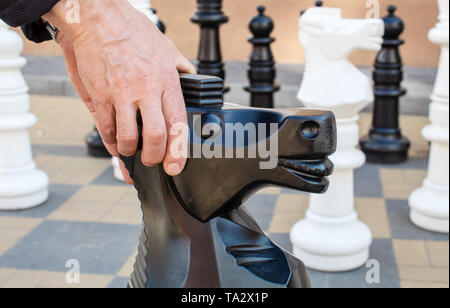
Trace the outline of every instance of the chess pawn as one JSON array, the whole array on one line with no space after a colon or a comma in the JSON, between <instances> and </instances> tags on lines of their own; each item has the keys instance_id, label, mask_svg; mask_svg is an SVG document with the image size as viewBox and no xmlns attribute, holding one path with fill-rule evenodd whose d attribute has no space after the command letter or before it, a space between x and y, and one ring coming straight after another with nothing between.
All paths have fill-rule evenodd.
<instances>
[{"instance_id":1,"label":"chess pawn","mask_svg":"<svg viewBox=\"0 0 450 308\"><path fill-rule=\"evenodd\" d=\"M365 264L369 256L369 249L372 242L372 234L368 227L360 221L354 207L354 171L365 163L365 156L357 147L359 140L358 113L374 100L372 85L369 79L346 59L352 52L361 49L376 51L380 50L384 28L382 20L376 19L342 19L340 8L314 7L307 10L300 19L300 40L304 48L306 57L304 78L298 96L299 100L307 107L334 111L337 122L337 152L329 158L336 164L334 173L330 178L330 189L323 195L311 196L309 209L304 220L299 221L292 229L291 236L295 255L306 263L308 267L317 270L334 272L352 270Z\"/></svg>"},{"instance_id":2,"label":"chess pawn","mask_svg":"<svg viewBox=\"0 0 450 308\"><path fill-rule=\"evenodd\" d=\"M23 49L23 42L18 34L8 28L6 24L0 20L0 210L22 210L37 206L45 202L48 198L49 179L45 173L36 169L36 165L33 160L31 145L28 129L35 125L36 117L28 111L30 106L27 86L20 70L26 64L26 60L20 56Z\"/></svg>"},{"instance_id":3,"label":"chess pawn","mask_svg":"<svg viewBox=\"0 0 450 308\"><path fill-rule=\"evenodd\" d=\"M441 46L441 54L437 77L432 98L432 103L430 107L430 116L431 124L423 129L423 136L432 143L431 144L428 173L422 187L412 193L410 197L409 202L411 209L410 218L414 224L424 229L436 232L449 233L449 0L439 0L440 16L440 21L435 28L430 31L429 38L432 42Z\"/></svg>"},{"instance_id":4,"label":"chess pawn","mask_svg":"<svg viewBox=\"0 0 450 308\"><path fill-rule=\"evenodd\" d=\"M279 86L274 84L276 76L275 62L273 56L270 45L276 40L270 37L270 35L274 28L273 21L268 17L264 15L265 9L264 5L257 8L259 13L259 14L252 19L249 26L253 36L249 41L253 45L253 49L249 66L248 75L250 83L250 87L245 87L245 90L251 93L251 107L268 108L274 108L273 99L273 94L281 88Z\"/></svg>"},{"instance_id":5,"label":"chess pawn","mask_svg":"<svg viewBox=\"0 0 450 308\"><path fill-rule=\"evenodd\" d=\"M395 16L396 7L391 5L388 9L389 15L383 18L385 26L385 35L382 49L378 54L373 75L375 87L375 99L373 117L373 124L369 136L363 137L360 143L362 150L366 154L368 162L392 164L399 163L406 161L408 157L408 151L410 147L410 142L402 136L399 126L399 98L406 94L406 90L400 86L403 79L402 61L399 51L399 47L405 42L398 38L404 30L404 23L399 17Z\"/></svg>"},{"instance_id":6,"label":"chess pawn","mask_svg":"<svg viewBox=\"0 0 450 308\"><path fill-rule=\"evenodd\" d=\"M192 22L200 25L201 30L197 69L198 73L204 75L209 75L219 77L225 80L225 70L221 52L219 27L228 21L228 17L223 14L222 7L222 0L197 0L197 6L198 10L191 19Z\"/></svg>"}]
</instances>

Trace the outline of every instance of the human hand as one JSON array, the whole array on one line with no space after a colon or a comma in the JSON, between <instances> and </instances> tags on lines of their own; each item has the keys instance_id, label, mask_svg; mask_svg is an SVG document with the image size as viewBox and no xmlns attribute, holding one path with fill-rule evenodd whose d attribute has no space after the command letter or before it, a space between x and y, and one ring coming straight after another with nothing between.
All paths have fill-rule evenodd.
<instances>
[{"instance_id":1,"label":"human hand","mask_svg":"<svg viewBox=\"0 0 450 308\"><path fill-rule=\"evenodd\" d=\"M105 145L112 155L133 156L136 152L139 138L136 117L137 110L141 112L143 123L143 139L142 162L149 167L162 163L167 173L174 176L182 172L187 158L170 154L170 148L178 136L173 133L180 124L187 125L186 112L179 79L179 72L188 73L195 73L195 68L175 47L171 41L161 33L153 23L124 0L80 0L80 23L71 25L64 20L65 12L64 1L60 1L45 18L60 29L59 41L65 57L69 75L77 91L94 118ZM131 181L126 171L127 183Z\"/></svg>"}]
</instances>

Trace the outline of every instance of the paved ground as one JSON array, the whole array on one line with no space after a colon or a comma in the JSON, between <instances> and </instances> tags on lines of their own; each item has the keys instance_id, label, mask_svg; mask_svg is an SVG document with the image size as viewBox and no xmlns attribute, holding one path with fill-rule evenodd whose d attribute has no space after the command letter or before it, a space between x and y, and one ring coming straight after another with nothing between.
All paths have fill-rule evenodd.
<instances>
[{"instance_id":1,"label":"paved ground","mask_svg":"<svg viewBox=\"0 0 450 308\"><path fill-rule=\"evenodd\" d=\"M51 180L50 197L48 202L37 208L20 212L0 212L0 287L74 287L65 283L66 263L70 258L81 261L81 287L125 287L134 261L141 221L140 207L134 188L114 181L109 160L93 159L86 155L83 138L93 125L80 100L60 97L32 96L32 112L38 116L39 122L31 131L35 159L39 167L49 175ZM416 228L409 222L407 199L412 190L420 186L426 174L428 144L420 136L420 129L429 122L425 117L404 115L401 120L404 132L413 141L412 156L409 162L396 166L366 165L356 172L356 206L361 219L370 226L375 237L370 256L381 263L381 285L368 285L365 281L367 269L363 268L349 273L329 274L310 271L313 287L449 287L449 251L448 236L431 233ZM291 250L288 234L293 224L303 217L308 204L308 195L274 188L262 191L246 204L263 228L285 249ZM370 114L363 114L361 118L361 132L367 132L370 121Z\"/></svg>"},{"instance_id":2,"label":"paved ground","mask_svg":"<svg viewBox=\"0 0 450 308\"><path fill-rule=\"evenodd\" d=\"M62 57L50 56L27 56L28 64L24 69L24 73L32 94L65 96L78 97L68 78L66 73L64 61ZM424 116L428 115L428 108L430 101L429 97L435 80L436 72L436 68L422 68L406 67L404 77L404 86L408 91L408 95L403 98L401 102L401 110L402 114L414 115L420 115ZM304 66L301 64L279 64L277 67L277 82L282 85L282 90L275 95L276 107L298 107L299 103L296 97L303 75ZM249 95L242 89L248 84L247 75L247 64L242 62L226 62L226 69L227 74L226 83L232 90L226 95L227 101L244 105L248 104L249 100ZM370 76L372 71L372 67L360 67L363 72ZM365 111L369 112L372 110L372 106L368 106Z\"/></svg>"}]
</instances>

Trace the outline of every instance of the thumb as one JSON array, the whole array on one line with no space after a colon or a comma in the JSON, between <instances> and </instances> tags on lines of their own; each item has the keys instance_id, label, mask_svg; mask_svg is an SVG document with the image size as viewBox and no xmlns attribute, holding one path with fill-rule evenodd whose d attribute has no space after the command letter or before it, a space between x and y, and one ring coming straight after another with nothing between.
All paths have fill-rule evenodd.
<instances>
[{"instance_id":1,"label":"thumb","mask_svg":"<svg viewBox=\"0 0 450 308\"><path fill-rule=\"evenodd\" d=\"M179 52L178 51L178 55L176 59L176 66L179 73L194 74L198 73L197 72L195 66Z\"/></svg>"}]
</instances>

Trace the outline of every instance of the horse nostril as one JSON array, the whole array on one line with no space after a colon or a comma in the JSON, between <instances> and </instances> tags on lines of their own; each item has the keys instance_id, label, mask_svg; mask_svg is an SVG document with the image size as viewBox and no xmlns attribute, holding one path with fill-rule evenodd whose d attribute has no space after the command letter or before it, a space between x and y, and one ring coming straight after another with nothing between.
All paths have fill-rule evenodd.
<instances>
[{"instance_id":1,"label":"horse nostril","mask_svg":"<svg viewBox=\"0 0 450 308\"><path fill-rule=\"evenodd\" d=\"M308 121L304 123L303 123L300 130L301 135L305 138L311 140L317 138L320 132L320 124L314 121Z\"/></svg>"}]
</instances>

